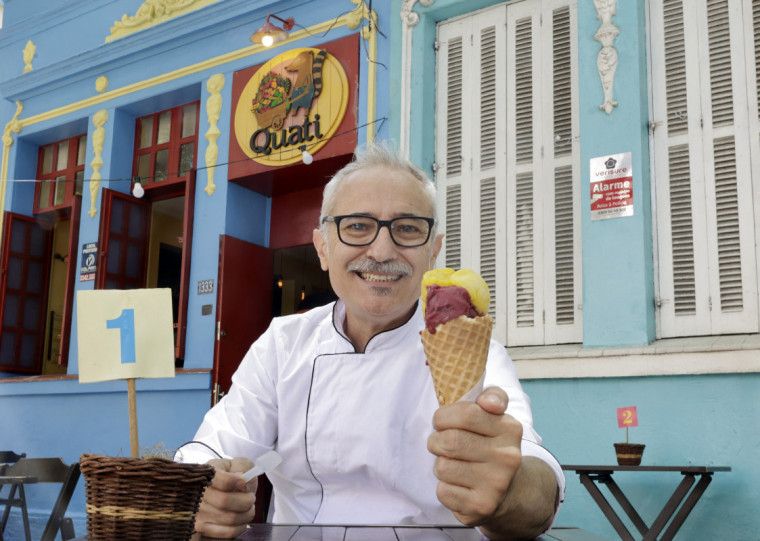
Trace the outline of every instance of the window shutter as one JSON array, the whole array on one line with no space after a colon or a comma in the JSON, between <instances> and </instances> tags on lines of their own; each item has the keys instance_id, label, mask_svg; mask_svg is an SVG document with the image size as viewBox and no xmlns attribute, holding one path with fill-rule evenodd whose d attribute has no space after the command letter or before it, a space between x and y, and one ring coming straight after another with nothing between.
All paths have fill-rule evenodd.
<instances>
[{"instance_id":1,"label":"window shutter","mask_svg":"<svg viewBox=\"0 0 760 541\"><path fill-rule=\"evenodd\" d=\"M508 283L515 291L508 304L508 345L532 345L577 342L582 341L580 238L580 192L578 164L577 124L575 8L563 0L545 0L541 2L522 2L509 6L507 19L508 53L507 119L514 118L514 123L508 127L507 150Z\"/></svg>"},{"instance_id":2,"label":"window shutter","mask_svg":"<svg viewBox=\"0 0 760 541\"><path fill-rule=\"evenodd\" d=\"M505 23L506 9L504 5L478 12L474 15L440 24L438 28L437 107L436 147L437 163L436 179L440 209L445 209L445 216L439 216L445 236L440 265L455 268L470 268L479 272L488 284L492 299L489 312L495 320L494 338L506 343L506 276L505 272L506 252L504 229L504 206L497 203L505 199L505 140L501 123L505 115L504 101Z\"/></svg>"},{"instance_id":3,"label":"window shutter","mask_svg":"<svg viewBox=\"0 0 760 541\"><path fill-rule=\"evenodd\" d=\"M577 131L575 6L571 8L569 0L533 0L502 5L438 25L437 116L437 174L439 208L445 208L446 216L442 220L446 236L442 264L455 268L467 267L479 271L492 291L491 313L495 320L494 338L510 346L582 341L581 303L578 153L574 135Z\"/></svg>"},{"instance_id":4,"label":"window shutter","mask_svg":"<svg viewBox=\"0 0 760 541\"><path fill-rule=\"evenodd\" d=\"M660 305L658 326L661 337L748 332L758 332L757 259L754 243L757 225L754 220L752 177L753 160L757 160L757 130L751 136L750 123L758 123L747 116L749 80L745 59L756 49L749 26L756 18L742 16L742 9L749 9L748 0L708 0L698 3L675 0L656 0L652 10L652 65L654 128L654 162L656 197L658 279Z\"/></svg>"}]
</instances>

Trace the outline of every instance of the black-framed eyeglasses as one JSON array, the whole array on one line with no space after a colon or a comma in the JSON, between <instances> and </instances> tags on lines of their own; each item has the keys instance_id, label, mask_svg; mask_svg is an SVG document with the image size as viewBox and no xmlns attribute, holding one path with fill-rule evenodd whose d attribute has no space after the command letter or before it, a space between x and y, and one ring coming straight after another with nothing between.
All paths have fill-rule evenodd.
<instances>
[{"instance_id":1,"label":"black-framed eyeglasses","mask_svg":"<svg viewBox=\"0 0 760 541\"><path fill-rule=\"evenodd\" d=\"M388 220L380 220L371 216L363 215L340 215L338 216L327 216L322 219L322 223L332 222L336 224L339 240L343 243L350 246L366 246L372 244L377 237L382 227L387 227L391 238L396 245L403 247L418 247L427 243L435 222L433 218L414 216L403 216Z\"/></svg>"}]
</instances>

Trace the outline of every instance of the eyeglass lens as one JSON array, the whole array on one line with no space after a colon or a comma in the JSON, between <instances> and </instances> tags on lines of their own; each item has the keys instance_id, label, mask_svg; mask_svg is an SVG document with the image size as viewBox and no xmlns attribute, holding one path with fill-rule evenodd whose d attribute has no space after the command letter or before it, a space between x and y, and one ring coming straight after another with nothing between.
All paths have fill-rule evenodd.
<instances>
[{"instance_id":1,"label":"eyeglass lens","mask_svg":"<svg viewBox=\"0 0 760 541\"><path fill-rule=\"evenodd\" d=\"M341 241L347 244L360 245L372 243L378 232L379 223L375 218L360 216L346 216L341 219L338 228ZM412 217L404 217L391 220L389 228L393 241L402 246L417 246L425 243L428 238L430 225L425 219Z\"/></svg>"}]
</instances>

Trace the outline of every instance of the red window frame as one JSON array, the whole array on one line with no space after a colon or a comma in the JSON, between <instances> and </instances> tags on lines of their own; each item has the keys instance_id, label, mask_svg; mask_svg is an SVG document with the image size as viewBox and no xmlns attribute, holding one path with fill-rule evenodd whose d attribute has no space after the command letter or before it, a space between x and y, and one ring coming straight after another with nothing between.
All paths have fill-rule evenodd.
<instances>
[{"instance_id":1,"label":"red window frame","mask_svg":"<svg viewBox=\"0 0 760 541\"><path fill-rule=\"evenodd\" d=\"M141 117L136 120L133 167L133 178L138 179L146 191L183 182L187 179L190 172L196 166L198 142L199 111L200 101L194 101ZM190 106L195 106L195 125L192 135L182 136L182 125L184 108ZM158 144L159 126L159 118L168 113L171 120L168 140ZM187 144L193 144L192 160L184 173L180 175L181 148ZM168 151L165 178L156 177L156 157L162 151ZM150 143L141 149L142 127L149 124L151 128ZM146 159L148 163L147 176L144 169L140 175L140 159Z\"/></svg>"},{"instance_id":2,"label":"red window frame","mask_svg":"<svg viewBox=\"0 0 760 541\"><path fill-rule=\"evenodd\" d=\"M38 151L37 178L40 182L36 182L34 202L34 213L38 213L67 208L71 206L76 195L82 195L85 164L84 156L78 164L80 144L84 145L83 151L86 155L87 134L81 134L76 136L41 146ZM66 166L60 169L57 168L59 151L63 143L68 143ZM52 156L51 171L43 173L45 150L52 147ZM61 198L56 202L58 194Z\"/></svg>"}]
</instances>

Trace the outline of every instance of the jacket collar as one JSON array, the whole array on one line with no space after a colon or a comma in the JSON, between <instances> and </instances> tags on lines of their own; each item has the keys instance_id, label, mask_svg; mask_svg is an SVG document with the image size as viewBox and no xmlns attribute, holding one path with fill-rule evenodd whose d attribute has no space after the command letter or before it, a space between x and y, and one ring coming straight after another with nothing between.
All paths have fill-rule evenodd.
<instances>
[{"instance_id":1,"label":"jacket collar","mask_svg":"<svg viewBox=\"0 0 760 541\"><path fill-rule=\"evenodd\" d=\"M415 306L415 309L409 319L399 326L379 333L373 336L369 341L364 353L368 353L392 347L406 338L407 334L412 333L419 334L424 326L421 304L418 299ZM344 302L339 299L335 304L333 311L333 326L335 331L348 342L351 343L344 330L344 326L346 317L346 310Z\"/></svg>"}]
</instances>

